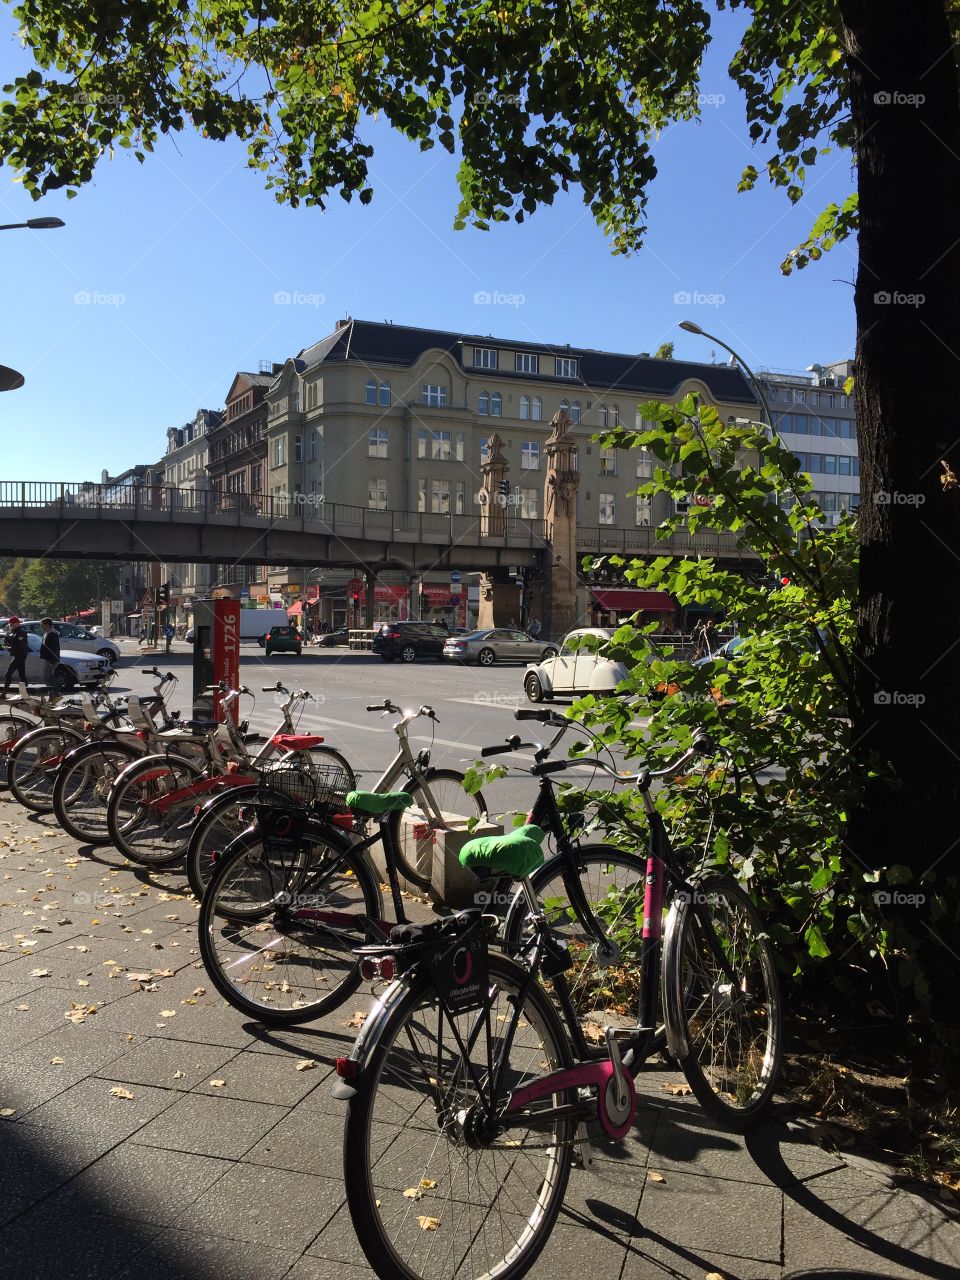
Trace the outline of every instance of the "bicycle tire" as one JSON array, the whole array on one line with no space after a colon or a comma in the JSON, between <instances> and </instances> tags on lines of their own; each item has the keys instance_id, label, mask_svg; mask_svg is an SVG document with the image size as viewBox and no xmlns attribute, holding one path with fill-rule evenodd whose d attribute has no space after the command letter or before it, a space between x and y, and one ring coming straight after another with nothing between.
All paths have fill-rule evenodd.
<instances>
[{"instance_id":1,"label":"bicycle tire","mask_svg":"<svg viewBox=\"0 0 960 1280\"><path fill-rule=\"evenodd\" d=\"M102 846L111 843L106 821L106 806L111 782L130 761L142 753L122 742L85 744L70 753L58 772L53 792L54 810L58 822L66 832L81 843Z\"/></svg>"},{"instance_id":2,"label":"bicycle tire","mask_svg":"<svg viewBox=\"0 0 960 1280\"><path fill-rule=\"evenodd\" d=\"M16 800L24 807L38 813L47 813L53 810L52 792L57 771L64 755L84 740L82 733L65 726L54 725L37 728L18 739L7 759L6 780L8 788ZM50 759L57 761L53 766L47 766L44 762Z\"/></svg>"},{"instance_id":3,"label":"bicycle tire","mask_svg":"<svg viewBox=\"0 0 960 1280\"><path fill-rule=\"evenodd\" d=\"M465 1024L458 1044L455 1034L438 1034L430 1047L430 1022L443 1026L432 981L425 976L397 986L369 1034L345 1120L343 1168L347 1201L356 1234L369 1263L381 1280L453 1280L453 1276L496 1276L498 1280L515 1280L527 1272L547 1243L563 1202L573 1156L574 1123L571 1119L554 1119L548 1130L512 1128L478 1147L467 1147L459 1120L486 1073L488 1044L496 1062L497 1036L506 1037L512 1008L522 1013L510 1049L508 1086L572 1064L566 1035L545 991L514 961L489 953L491 1016L475 1038ZM463 1045L476 1051L476 1075L461 1065ZM503 1230L503 1215L520 1226L519 1241ZM471 1192L489 1200L473 1212L466 1201ZM411 1061L419 1040L425 1044L421 1070ZM572 1102L571 1091L552 1096L551 1106ZM532 1159L543 1153L544 1177ZM527 1132L541 1145L525 1146ZM533 1167L524 1183L527 1160ZM465 1022L480 1014L460 1015ZM517 995L525 983L523 1004Z\"/></svg>"},{"instance_id":4,"label":"bicycle tire","mask_svg":"<svg viewBox=\"0 0 960 1280\"><path fill-rule=\"evenodd\" d=\"M742 886L727 877L708 874L690 881L694 893L677 893L671 908L664 945L663 992L670 1048L702 1108L738 1132L747 1129L768 1111L780 1073L783 1052L782 1005L772 948L757 911ZM703 922L707 913L713 935L734 973L734 984L720 963ZM733 1062L729 1038L735 1029L742 1061Z\"/></svg>"},{"instance_id":5,"label":"bicycle tire","mask_svg":"<svg viewBox=\"0 0 960 1280\"><path fill-rule=\"evenodd\" d=\"M647 859L606 845L585 845L573 851L573 868L562 853L550 858L530 878L551 930L565 942L574 964L566 976L571 1003L593 1056L601 1058L607 1055L602 1033L604 1026L626 1018L635 1022L639 1003L640 981L639 959L624 961L620 944L607 956L600 955L591 933L566 899L549 892L551 885L560 889L575 867L589 908L614 942L625 933L638 940L642 933L642 915ZM529 911L523 893L517 891L507 911L503 931L504 949L514 955L520 948ZM643 1064L630 1054L623 1059L634 1075ZM653 1049L662 1049L665 1039L662 1028L654 1039ZM620 890L621 902L606 901L610 890ZM614 973L619 989L614 993L607 975ZM615 1005L598 1006L597 1000L615 1000ZM610 874L608 868L619 868L624 873L619 877ZM603 902L599 915L593 909Z\"/></svg>"},{"instance_id":6,"label":"bicycle tire","mask_svg":"<svg viewBox=\"0 0 960 1280\"><path fill-rule=\"evenodd\" d=\"M198 901L202 898L213 871L215 859L244 828L239 819L231 817L237 809L250 804L265 783L235 788L228 795L220 796L204 805L191 831L185 858L186 869L191 889ZM310 750L309 755L320 762L334 763L344 770L348 790L356 788L356 778L352 767L343 755L334 748L318 747ZM280 804L286 803L285 797L278 791L275 797Z\"/></svg>"},{"instance_id":7,"label":"bicycle tire","mask_svg":"<svg viewBox=\"0 0 960 1280\"><path fill-rule=\"evenodd\" d=\"M15 743L28 733L41 727L43 723L40 719L18 711L7 704L0 704L0 763L4 762ZM6 787L6 769L0 766L0 791Z\"/></svg>"},{"instance_id":8,"label":"bicycle tire","mask_svg":"<svg viewBox=\"0 0 960 1280\"><path fill-rule=\"evenodd\" d=\"M414 805L402 813L398 811L390 815L389 828L400 874L420 888L431 887L434 841L432 837L424 839L416 838L413 827L410 825L410 841L402 839L402 822L416 822L417 815L428 823L428 806L422 792L421 779L433 790L433 784L454 783L458 793L456 801L461 811L471 806L473 810L467 817L485 818L487 813L486 804L480 792L470 796L463 790L464 774L456 770L443 768L429 768L422 773L420 779L410 779L401 789L414 797ZM438 802L443 812L442 801Z\"/></svg>"},{"instance_id":9,"label":"bicycle tire","mask_svg":"<svg viewBox=\"0 0 960 1280\"><path fill-rule=\"evenodd\" d=\"M107 805L107 827L112 844L130 860L144 866L170 866L183 860L190 833L187 821L193 815L194 797L185 798L169 811L169 817L149 810L150 802L160 800L163 795L185 787L204 776L204 771L194 760L172 754L161 757L152 755L131 764L117 777L110 789Z\"/></svg>"},{"instance_id":10,"label":"bicycle tire","mask_svg":"<svg viewBox=\"0 0 960 1280\"><path fill-rule=\"evenodd\" d=\"M293 1025L318 1018L343 1003L360 985L359 964L352 950L372 939L372 922L382 919L382 898L367 861L333 829L310 823L304 839L309 850L331 850L336 856L324 878L321 867L287 864L264 855L257 832L239 836L220 860L201 903L198 925L200 953L209 977L222 996L241 1012L259 1022L274 1025ZM307 929L291 917L282 898L300 894L301 890L326 901L334 894L337 914L346 918L352 903L355 928L343 920L329 930L314 925ZM298 935L312 939L304 948L313 955L296 969L292 944ZM231 907L230 895L257 894L253 909L240 913ZM324 965L334 970L335 985L321 972ZM331 940L339 945L339 956L329 964L334 955ZM320 860L312 852L307 858L316 865ZM292 996L282 1008L279 999Z\"/></svg>"}]
</instances>

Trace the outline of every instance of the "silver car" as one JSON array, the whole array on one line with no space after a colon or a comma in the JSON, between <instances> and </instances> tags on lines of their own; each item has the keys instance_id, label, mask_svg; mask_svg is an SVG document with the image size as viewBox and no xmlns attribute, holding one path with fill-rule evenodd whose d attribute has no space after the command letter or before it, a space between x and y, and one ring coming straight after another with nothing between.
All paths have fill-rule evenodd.
<instances>
[{"instance_id":1,"label":"silver car","mask_svg":"<svg viewBox=\"0 0 960 1280\"><path fill-rule=\"evenodd\" d=\"M93 654L77 652L62 646L59 662L56 666L51 686L58 691L63 692L77 685L87 685L97 683L110 669L110 664L103 659ZM41 638L37 635L28 632L29 653L24 661L28 684L46 684L45 662L40 658ZM0 654L0 662L5 670L10 659L8 651L4 650Z\"/></svg>"},{"instance_id":2,"label":"silver car","mask_svg":"<svg viewBox=\"0 0 960 1280\"><path fill-rule=\"evenodd\" d=\"M53 627L59 634L62 647L76 653L85 653L96 654L112 664L120 657L121 649L112 641L96 635L88 629L79 625L58 620L53 620ZM38 636L43 634L40 620L23 621L22 624L28 632Z\"/></svg>"},{"instance_id":3,"label":"silver car","mask_svg":"<svg viewBox=\"0 0 960 1280\"><path fill-rule=\"evenodd\" d=\"M476 663L483 666L491 666L498 662L538 663L557 654L557 645L551 642L532 638L522 631L510 628L500 628L474 632L452 637L445 642L442 657L464 663Z\"/></svg>"}]
</instances>

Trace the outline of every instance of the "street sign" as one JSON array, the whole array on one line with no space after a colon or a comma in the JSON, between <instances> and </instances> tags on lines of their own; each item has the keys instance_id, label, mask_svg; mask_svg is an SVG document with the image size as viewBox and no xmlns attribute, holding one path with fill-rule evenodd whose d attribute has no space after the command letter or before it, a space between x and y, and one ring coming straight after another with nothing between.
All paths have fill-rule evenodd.
<instances>
[{"instance_id":1,"label":"street sign","mask_svg":"<svg viewBox=\"0 0 960 1280\"><path fill-rule=\"evenodd\" d=\"M110 612L113 614L122 614L124 610L124 604L123 600L112 600L110 603Z\"/></svg>"},{"instance_id":2,"label":"street sign","mask_svg":"<svg viewBox=\"0 0 960 1280\"><path fill-rule=\"evenodd\" d=\"M457 570L453 570L450 574L450 581L454 584L458 584L462 582L462 576L461 572Z\"/></svg>"}]
</instances>

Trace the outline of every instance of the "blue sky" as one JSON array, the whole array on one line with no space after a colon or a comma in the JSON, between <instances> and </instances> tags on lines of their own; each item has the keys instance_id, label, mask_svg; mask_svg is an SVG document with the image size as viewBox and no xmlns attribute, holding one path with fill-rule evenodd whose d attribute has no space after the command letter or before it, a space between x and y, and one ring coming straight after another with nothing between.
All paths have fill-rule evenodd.
<instances>
[{"instance_id":1,"label":"blue sky","mask_svg":"<svg viewBox=\"0 0 960 1280\"><path fill-rule=\"evenodd\" d=\"M235 370L285 358L332 330L341 315L631 352L652 351L661 341L675 339L677 357L710 361L711 343L676 330L677 321L689 317L738 348L752 364L796 369L853 356L855 247L846 244L801 273L782 278L778 265L828 201L845 197L852 185L848 156L827 157L814 175L809 196L796 207L767 186L738 196L739 171L767 154L747 144L742 99L724 71L735 28L729 15L719 15L701 92L724 101L704 104L701 123L675 126L656 144L659 173L651 192L647 245L631 258L614 257L575 189L523 224L454 232L456 160L433 151L423 154L382 125L372 127L374 200L368 208L333 197L327 211L281 207L245 163L244 148L180 135L139 165L127 152L101 164L92 183L72 201L54 195L36 204L0 169L0 222L52 213L68 223L61 231L0 233L4 305L0 317L0 361L25 373L26 386L0 397L4 450L0 479L83 480L163 456L167 429L192 417L198 407L221 407ZM7 10L0 21L0 58L6 71L19 54ZM509 302L477 304L477 293L512 296ZM277 293L304 295L308 301L277 303Z\"/></svg>"}]
</instances>

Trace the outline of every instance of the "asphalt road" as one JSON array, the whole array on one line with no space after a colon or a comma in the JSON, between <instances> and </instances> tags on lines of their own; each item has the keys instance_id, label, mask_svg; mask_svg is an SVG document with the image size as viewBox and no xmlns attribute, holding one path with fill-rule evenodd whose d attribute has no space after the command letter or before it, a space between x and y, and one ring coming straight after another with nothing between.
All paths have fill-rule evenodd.
<instances>
[{"instance_id":1,"label":"asphalt road","mask_svg":"<svg viewBox=\"0 0 960 1280\"><path fill-rule=\"evenodd\" d=\"M302 656L274 655L268 660L256 644L243 644L241 655L241 681L255 691L256 701L243 699L242 716L256 732L271 733L280 726L281 717L276 696L260 690L279 681L291 689L306 688L314 697L298 722L301 730L323 734L327 742L344 753L364 783L372 784L394 756L397 743L391 727L396 718L366 712L366 705L388 698L405 709L429 704L437 713L439 724L423 718L411 726L410 741L415 750L432 746L432 763L464 770L477 761L481 749L520 731L525 742L544 733L536 723L517 724L513 712L518 707L531 706L522 690L523 666L515 664L483 668L426 660L406 665L340 649L306 648ZM192 707L192 657L187 645L175 642L172 653L139 653L130 642L124 642L113 692L150 693L155 681L142 673L142 668L155 666L178 674L180 683L169 704L187 717ZM497 813L527 812L535 797L536 783L519 768L512 768L509 776L483 789L488 806ZM513 758L517 764L532 763L532 753L524 752Z\"/></svg>"}]
</instances>

